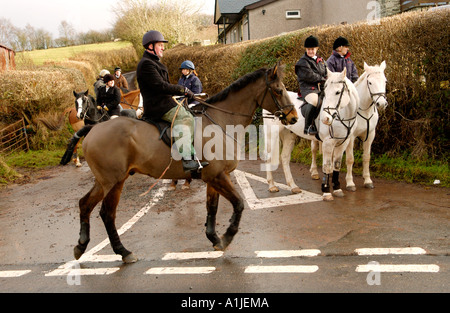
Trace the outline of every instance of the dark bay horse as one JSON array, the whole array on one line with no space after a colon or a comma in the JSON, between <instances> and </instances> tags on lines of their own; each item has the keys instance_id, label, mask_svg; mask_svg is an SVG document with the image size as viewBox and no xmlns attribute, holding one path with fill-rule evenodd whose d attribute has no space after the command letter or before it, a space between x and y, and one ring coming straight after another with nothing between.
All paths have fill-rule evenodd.
<instances>
[{"instance_id":1,"label":"dark bay horse","mask_svg":"<svg viewBox=\"0 0 450 313\"><path fill-rule=\"evenodd\" d=\"M91 190L79 201L81 226L78 244L74 249L74 258L79 259L86 250L90 237L90 215L96 205L102 200L100 214L108 234L111 245L115 253L122 256L123 262L128 263L137 261L136 257L122 245L115 224L116 211L124 183L130 174L141 173L155 178L172 179L184 179L193 177L190 173L184 172L180 161L171 160L171 149L159 139L160 134L156 127L143 121L120 117L105 123L101 123L92 129L83 142L83 149L87 163L95 177L95 183ZM268 69L264 68L244 76L218 94L207 100L202 121L203 130L206 126L217 125L224 131L220 133L226 141L230 135L225 133L226 126L234 125L249 126L257 107L261 107L276 115L286 123L292 124L296 122L298 117L282 81L283 68L278 66ZM206 235L216 250L225 250L237 232L244 206L243 200L230 179L230 174L238 165L237 153L230 159L208 159L210 164L198 174L203 181L207 183L207 195L206 202L207 208ZM215 230L218 202L220 194L233 205L233 212L229 227L220 239ZM209 139L202 136L202 147Z\"/></svg>"}]
</instances>

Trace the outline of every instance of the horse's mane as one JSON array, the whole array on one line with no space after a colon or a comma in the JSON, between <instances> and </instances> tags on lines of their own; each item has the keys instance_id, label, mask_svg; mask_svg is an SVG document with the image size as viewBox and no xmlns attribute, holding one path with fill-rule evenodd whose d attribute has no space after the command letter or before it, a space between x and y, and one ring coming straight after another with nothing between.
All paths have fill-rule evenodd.
<instances>
[{"instance_id":1,"label":"horse's mane","mask_svg":"<svg viewBox=\"0 0 450 313\"><path fill-rule=\"evenodd\" d=\"M210 104L222 101L227 98L230 93L240 91L251 83L252 83L261 78L266 73L267 69L266 68L262 68L251 73L245 75L234 82L229 86L217 94L213 96L205 101Z\"/></svg>"}]
</instances>

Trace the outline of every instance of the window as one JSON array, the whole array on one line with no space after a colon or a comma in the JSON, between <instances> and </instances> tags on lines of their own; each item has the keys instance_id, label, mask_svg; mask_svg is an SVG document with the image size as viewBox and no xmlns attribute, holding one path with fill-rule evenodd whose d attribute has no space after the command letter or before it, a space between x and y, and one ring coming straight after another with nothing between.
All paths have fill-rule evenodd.
<instances>
[{"instance_id":1,"label":"window","mask_svg":"<svg viewBox=\"0 0 450 313\"><path fill-rule=\"evenodd\" d=\"M300 17L300 10L287 10L286 13L286 19L299 19Z\"/></svg>"}]
</instances>

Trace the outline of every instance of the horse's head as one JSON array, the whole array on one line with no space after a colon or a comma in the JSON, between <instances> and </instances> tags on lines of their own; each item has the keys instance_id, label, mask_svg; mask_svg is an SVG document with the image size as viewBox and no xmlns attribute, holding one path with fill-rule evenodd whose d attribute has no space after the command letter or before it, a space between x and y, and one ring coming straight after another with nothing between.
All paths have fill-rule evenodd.
<instances>
[{"instance_id":1,"label":"horse's head","mask_svg":"<svg viewBox=\"0 0 450 313\"><path fill-rule=\"evenodd\" d=\"M375 104L378 110L384 110L388 104L386 96L386 84L387 80L384 73L386 66L385 60L378 66L368 66L364 61L364 69L366 76L366 82L367 90L372 101L371 105Z\"/></svg>"},{"instance_id":2,"label":"horse's head","mask_svg":"<svg viewBox=\"0 0 450 313\"><path fill-rule=\"evenodd\" d=\"M88 90L84 91L86 92L80 92L78 93L74 91L73 92L75 99L75 106L77 110L77 118L82 119L84 118L87 113L87 111L93 107L91 98L88 94Z\"/></svg>"},{"instance_id":3,"label":"horse's head","mask_svg":"<svg viewBox=\"0 0 450 313\"><path fill-rule=\"evenodd\" d=\"M323 114L321 118L322 122L327 125L331 125L333 121L338 115L340 110L348 106L351 101L351 96L349 86L352 83L346 77L346 68L344 68L343 72L332 72L328 69L327 78L324 88L324 92L325 94L322 105L323 110Z\"/></svg>"},{"instance_id":4,"label":"horse's head","mask_svg":"<svg viewBox=\"0 0 450 313\"><path fill-rule=\"evenodd\" d=\"M284 125L291 124L295 124L298 119L297 111L291 101L287 91L283 82L284 66L281 66L279 61L274 67L267 70L265 75L266 83L266 89L261 106L266 110L276 115ZM267 91L270 94L269 101L263 101L266 97Z\"/></svg>"}]
</instances>

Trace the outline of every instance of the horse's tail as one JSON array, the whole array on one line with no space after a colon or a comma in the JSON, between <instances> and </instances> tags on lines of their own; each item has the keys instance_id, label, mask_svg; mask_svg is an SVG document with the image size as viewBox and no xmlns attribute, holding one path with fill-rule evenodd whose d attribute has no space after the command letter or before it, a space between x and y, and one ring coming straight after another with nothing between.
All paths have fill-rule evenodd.
<instances>
[{"instance_id":1,"label":"horse's tail","mask_svg":"<svg viewBox=\"0 0 450 313\"><path fill-rule=\"evenodd\" d=\"M37 121L40 122L50 130L55 131L57 131L61 129L64 123L65 115L71 111L73 107L68 107L62 114L62 115L57 118L51 118L47 117L37 118Z\"/></svg>"}]
</instances>

